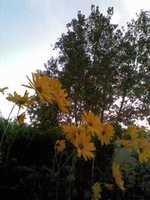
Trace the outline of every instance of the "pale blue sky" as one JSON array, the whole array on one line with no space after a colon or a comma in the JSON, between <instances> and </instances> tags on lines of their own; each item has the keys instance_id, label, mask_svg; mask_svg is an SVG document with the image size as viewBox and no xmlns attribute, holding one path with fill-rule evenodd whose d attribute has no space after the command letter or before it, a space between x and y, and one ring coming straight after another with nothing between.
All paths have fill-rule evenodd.
<instances>
[{"instance_id":1,"label":"pale blue sky","mask_svg":"<svg viewBox=\"0 0 150 200\"><path fill-rule=\"evenodd\" d=\"M125 24L126 21L128 21L135 16L135 12L137 12L141 9L145 9L150 10L150 0L78 0L0 0L0 70L0 87L7 86L10 88L10 91L19 90L17 91L22 91L20 85L26 81L26 75L30 75L32 71L34 71L39 68L43 69L43 63L53 54L51 49L54 44L61 33L65 31L65 27L66 23L70 22L72 18L76 17L77 11L80 10L87 15L90 13L90 8L91 4L98 5L103 12L107 10L108 6L113 6L115 13L113 20L120 24ZM10 109L10 103L8 104L0 95L0 109L3 115L7 116Z\"/></svg>"}]
</instances>

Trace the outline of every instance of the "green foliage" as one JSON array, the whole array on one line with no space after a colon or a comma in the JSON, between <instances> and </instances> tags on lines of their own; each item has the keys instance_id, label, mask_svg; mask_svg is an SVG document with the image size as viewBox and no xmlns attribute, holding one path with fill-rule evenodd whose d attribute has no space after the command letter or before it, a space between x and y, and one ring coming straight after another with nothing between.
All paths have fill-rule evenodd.
<instances>
[{"instance_id":1,"label":"green foliage","mask_svg":"<svg viewBox=\"0 0 150 200\"><path fill-rule=\"evenodd\" d=\"M28 114L29 114L32 126L39 129L43 131L43 130L45 131L52 128L53 127L57 127L58 125L58 108L56 106L52 105L51 106L47 104L43 104L38 101L37 102L37 103L28 109Z\"/></svg>"},{"instance_id":2,"label":"green foliage","mask_svg":"<svg viewBox=\"0 0 150 200\"><path fill-rule=\"evenodd\" d=\"M101 14L98 7L92 6L91 9L91 14L87 18L80 12L78 13L77 18L72 20L71 23L67 24L67 33L62 35L62 36L56 44L56 47L60 52L58 59L58 62L61 67L60 79L67 90L73 101L73 111L76 121L78 121L80 115L83 110L86 111L91 110L95 113L101 115L102 119L104 116L104 111L108 111L110 107L115 100L115 83L117 79L117 64L115 60L119 60L112 55L117 55L119 43L121 32L118 30L116 25L111 24L111 15L109 14L105 16Z\"/></svg>"},{"instance_id":3,"label":"green foliage","mask_svg":"<svg viewBox=\"0 0 150 200\"><path fill-rule=\"evenodd\" d=\"M67 24L67 32L61 35L55 46L59 53L57 59L51 58L45 66L46 70L40 73L48 74L51 79L58 78L66 89L71 99L72 109L68 117L60 113L55 105L42 104L37 100L35 105L30 106L28 110L31 120L31 126L20 126L13 122L9 122L3 119L0 120L0 132L1 138L5 136L1 146L2 160L7 172L12 168L11 175L16 176L16 172L19 173L23 172L28 175L18 175L17 186L22 183L25 193L27 187L32 199L90 199L90 188L94 181L102 182L103 187L108 182L113 183L111 168L113 159L120 164L121 170L125 179L125 185L127 189L124 193L115 188L115 190L110 192L104 190L102 195L103 199L134 199L136 191L146 192L149 197L149 169L147 166L138 164L135 155L115 143L116 138L120 137L124 131L118 122L128 123L132 123L134 119L148 117L150 112L150 97L149 82L150 78L149 35L149 26L150 20L147 12L142 11L137 18L129 23L125 31L110 21L113 14L113 8L109 8L106 15L101 13L98 7L92 6L90 15L87 17L79 11L77 17ZM74 120L78 122L83 111L89 111L89 110L100 116L101 120L109 120L113 121L116 137L112 144L102 146L99 141L95 139L96 155L94 162L74 159L74 154L70 154L72 149L71 144L66 143L66 150L61 154L56 153L55 148L55 140L63 138L62 130L58 127L60 121L68 122ZM28 169L23 167L29 165ZM117 99L121 103L116 103Z\"/></svg>"},{"instance_id":4,"label":"green foliage","mask_svg":"<svg viewBox=\"0 0 150 200\"><path fill-rule=\"evenodd\" d=\"M117 27L119 26L112 23L111 19L113 15L113 8L109 8L106 15L100 12L99 8L93 5L91 8L91 13L87 17L79 11L76 18L71 20L71 22L66 25L67 31L63 33L56 43L55 48L59 53L56 59L52 57L45 66L45 71L41 72L50 76L50 78L58 78L66 89L72 101L72 112L69 117L77 122L78 122L82 112L90 110L101 117L101 120L110 120L116 122L121 122L125 124L132 123L134 120L139 119L149 118L150 104L149 79L150 81L149 52L149 20L150 22L149 12L143 10L137 17L137 19L128 23L126 29ZM49 117L49 109L39 104L35 108L31 108L29 112L33 121L34 117L41 125L45 127L45 116ZM59 119L65 117L61 115ZM45 114L41 114L43 111Z\"/></svg>"}]
</instances>

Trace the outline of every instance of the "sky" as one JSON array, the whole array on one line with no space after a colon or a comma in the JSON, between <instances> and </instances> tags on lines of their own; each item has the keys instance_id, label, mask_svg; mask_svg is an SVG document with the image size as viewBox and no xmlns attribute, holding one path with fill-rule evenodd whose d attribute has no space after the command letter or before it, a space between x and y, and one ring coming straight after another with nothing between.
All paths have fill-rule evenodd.
<instances>
[{"instance_id":1,"label":"sky","mask_svg":"<svg viewBox=\"0 0 150 200\"><path fill-rule=\"evenodd\" d=\"M51 56L57 53L52 51L52 50L56 41L66 29L65 30L65 25L72 20L71 19L76 17L78 9L87 16L90 12L91 4L97 5L104 14L109 6L114 6L114 14L113 21L121 25L125 25L127 21L130 21L141 9L146 10L150 10L150 4L149 0L79 0L11 0L0 0L0 29L1 27L0 36L0 88L8 85L10 93L16 90L20 92L24 92L21 85L27 82L26 75L30 76L32 72L38 69L44 69L43 65ZM10 111L12 105L5 100L1 94L0 99L0 109L3 116L7 117Z\"/></svg>"}]
</instances>

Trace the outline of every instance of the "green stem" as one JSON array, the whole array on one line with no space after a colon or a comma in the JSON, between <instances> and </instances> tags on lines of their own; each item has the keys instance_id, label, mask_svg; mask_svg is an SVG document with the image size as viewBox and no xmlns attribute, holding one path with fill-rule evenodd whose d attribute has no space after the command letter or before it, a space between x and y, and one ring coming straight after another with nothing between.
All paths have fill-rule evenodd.
<instances>
[{"instance_id":1,"label":"green stem","mask_svg":"<svg viewBox=\"0 0 150 200\"><path fill-rule=\"evenodd\" d=\"M93 158L92 162L91 175L91 182L93 183L94 176L94 172L95 162Z\"/></svg>"},{"instance_id":2,"label":"green stem","mask_svg":"<svg viewBox=\"0 0 150 200\"><path fill-rule=\"evenodd\" d=\"M61 167L60 164L58 162L57 158L57 154L55 151L55 155L53 168L55 171L55 160L56 162L56 169L58 169L58 172L57 170L55 174L56 176L56 191L55 196L56 194L56 200L58 200L59 185L59 175L61 171L66 164L72 157L74 153L74 151L73 151L70 156L68 156L66 160L62 165ZM72 163L73 165L73 160Z\"/></svg>"},{"instance_id":3,"label":"green stem","mask_svg":"<svg viewBox=\"0 0 150 200\"><path fill-rule=\"evenodd\" d=\"M57 172L57 176L66 164L72 157L74 154L74 150L71 154L62 165L62 167L61 165L58 171Z\"/></svg>"},{"instance_id":4,"label":"green stem","mask_svg":"<svg viewBox=\"0 0 150 200\"><path fill-rule=\"evenodd\" d=\"M4 128L4 132L1 137L0 144L0 152L1 154L2 146L2 145L4 141L5 136L7 132L9 125L9 121L12 113L16 105L14 104L8 116L7 120L7 124L5 130Z\"/></svg>"},{"instance_id":5,"label":"green stem","mask_svg":"<svg viewBox=\"0 0 150 200\"><path fill-rule=\"evenodd\" d=\"M19 106L17 114L17 118L18 118L20 110L21 107Z\"/></svg>"}]
</instances>

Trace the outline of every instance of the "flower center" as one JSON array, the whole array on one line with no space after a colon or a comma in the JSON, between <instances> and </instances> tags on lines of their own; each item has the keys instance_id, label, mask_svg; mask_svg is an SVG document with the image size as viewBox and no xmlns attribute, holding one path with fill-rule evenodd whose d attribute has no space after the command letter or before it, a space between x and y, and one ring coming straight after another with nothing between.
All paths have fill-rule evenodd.
<instances>
[{"instance_id":1,"label":"flower center","mask_svg":"<svg viewBox=\"0 0 150 200\"><path fill-rule=\"evenodd\" d=\"M102 131L102 135L104 136L105 135L105 131Z\"/></svg>"},{"instance_id":2,"label":"flower center","mask_svg":"<svg viewBox=\"0 0 150 200\"><path fill-rule=\"evenodd\" d=\"M143 149L141 148L139 148L140 153L144 152L143 151Z\"/></svg>"},{"instance_id":3,"label":"flower center","mask_svg":"<svg viewBox=\"0 0 150 200\"><path fill-rule=\"evenodd\" d=\"M93 126L93 123L92 122L88 122L89 127L90 126Z\"/></svg>"},{"instance_id":4,"label":"flower center","mask_svg":"<svg viewBox=\"0 0 150 200\"><path fill-rule=\"evenodd\" d=\"M79 148L82 150L84 147L84 145L83 144L79 144Z\"/></svg>"}]
</instances>

